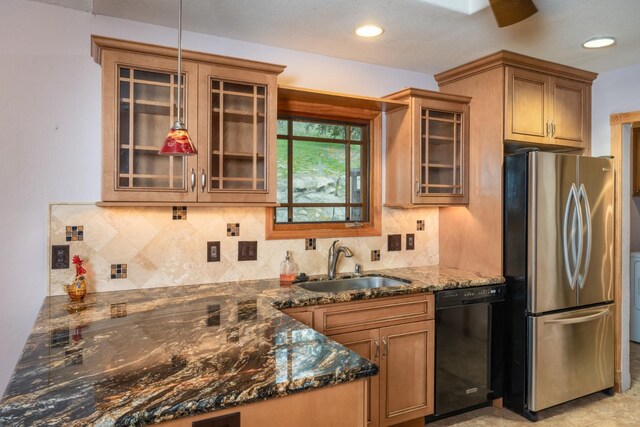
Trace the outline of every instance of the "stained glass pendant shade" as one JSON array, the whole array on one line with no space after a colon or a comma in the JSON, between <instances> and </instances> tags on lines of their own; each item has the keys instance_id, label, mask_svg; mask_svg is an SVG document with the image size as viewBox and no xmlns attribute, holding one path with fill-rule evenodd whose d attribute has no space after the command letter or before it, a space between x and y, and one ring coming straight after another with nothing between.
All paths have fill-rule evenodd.
<instances>
[{"instance_id":1,"label":"stained glass pendant shade","mask_svg":"<svg viewBox=\"0 0 640 427\"><path fill-rule=\"evenodd\" d=\"M161 155L179 156L194 155L198 153L190 138L186 127L181 120L181 94L182 90L181 53L182 19L182 0L179 0L179 25L178 48L178 74L177 85L178 89L177 94L177 110L176 121L171 128L159 153Z\"/></svg>"}]
</instances>

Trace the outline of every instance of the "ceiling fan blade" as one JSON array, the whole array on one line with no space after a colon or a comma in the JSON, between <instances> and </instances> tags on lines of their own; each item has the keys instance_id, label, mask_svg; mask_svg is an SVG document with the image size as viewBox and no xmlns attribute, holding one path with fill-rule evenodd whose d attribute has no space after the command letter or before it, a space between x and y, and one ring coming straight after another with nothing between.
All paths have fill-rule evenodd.
<instances>
[{"instance_id":1,"label":"ceiling fan blade","mask_svg":"<svg viewBox=\"0 0 640 427\"><path fill-rule=\"evenodd\" d=\"M532 0L489 0L490 6L499 28L511 25L521 21L536 13L537 9Z\"/></svg>"}]
</instances>

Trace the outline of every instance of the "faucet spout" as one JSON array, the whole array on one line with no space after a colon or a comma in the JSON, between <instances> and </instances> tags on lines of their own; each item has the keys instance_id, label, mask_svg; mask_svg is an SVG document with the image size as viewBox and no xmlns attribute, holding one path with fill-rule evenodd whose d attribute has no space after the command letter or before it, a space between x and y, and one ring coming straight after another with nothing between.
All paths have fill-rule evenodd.
<instances>
[{"instance_id":1,"label":"faucet spout","mask_svg":"<svg viewBox=\"0 0 640 427\"><path fill-rule=\"evenodd\" d=\"M332 244L329 250L328 257L328 272L327 274L329 279L335 279L336 275L337 264L339 257L340 253L343 253L345 257L352 257L354 254L348 247L344 246L340 246L336 247L339 241L340 240L335 240Z\"/></svg>"}]
</instances>

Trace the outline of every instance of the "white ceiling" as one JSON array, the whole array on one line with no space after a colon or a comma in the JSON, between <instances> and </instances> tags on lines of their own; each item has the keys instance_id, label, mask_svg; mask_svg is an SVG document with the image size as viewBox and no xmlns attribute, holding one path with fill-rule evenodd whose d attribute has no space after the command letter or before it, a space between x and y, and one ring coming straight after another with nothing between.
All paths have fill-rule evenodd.
<instances>
[{"instance_id":1,"label":"white ceiling","mask_svg":"<svg viewBox=\"0 0 640 427\"><path fill-rule=\"evenodd\" d=\"M509 27L498 29L490 9L482 7L486 0L220 0L185 0L183 7L183 26L186 30L398 68L434 74L502 49L508 50L597 72L603 72L640 63L640 0L533 0L540 11L526 20ZM109 16L177 28L178 0L34 0ZM611 35L617 38L617 45L599 50L588 50L581 47L581 42L598 35ZM361 39L352 34L355 27L365 23L374 23L383 27L386 33L375 39ZM450 4L457 12L435 4Z\"/></svg>"}]
</instances>

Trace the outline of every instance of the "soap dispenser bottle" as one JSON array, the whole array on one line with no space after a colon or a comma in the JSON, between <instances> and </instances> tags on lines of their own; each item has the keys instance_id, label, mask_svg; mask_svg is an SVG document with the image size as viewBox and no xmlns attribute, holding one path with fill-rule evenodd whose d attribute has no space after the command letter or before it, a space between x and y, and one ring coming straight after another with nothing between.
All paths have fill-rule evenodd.
<instances>
[{"instance_id":1,"label":"soap dispenser bottle","mask_svg":"<svg viewBox=\"0 0 640 427\"><path fill-rule=\"evenodd\" d=\"M280 286L290 286L295 279L297 272L297 266L295 262L291 259L289 250L287 251L285 260L280 264Z\"/></svg>"}]
</instances>

